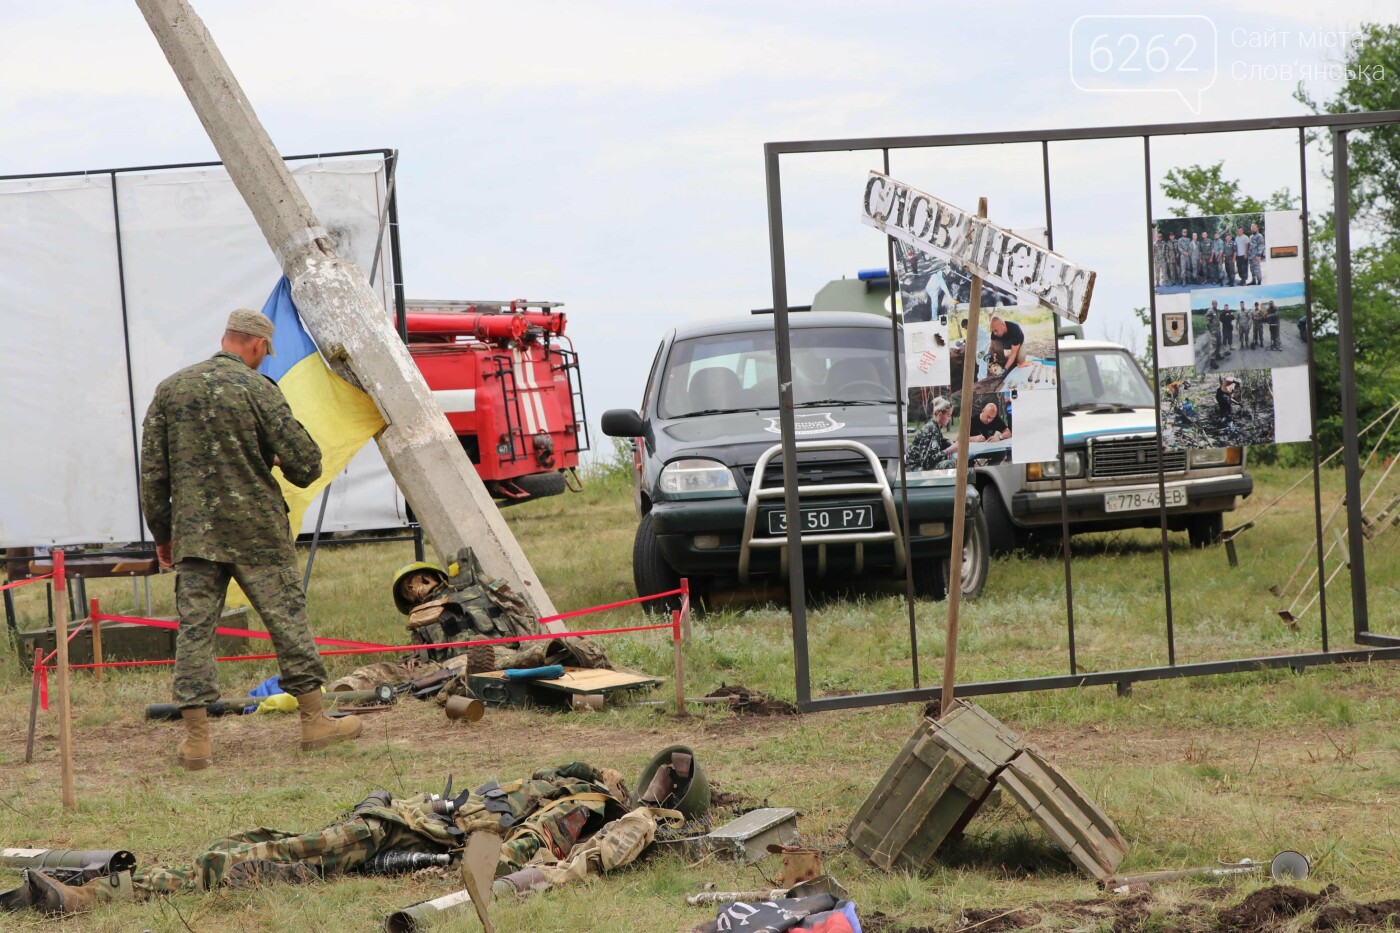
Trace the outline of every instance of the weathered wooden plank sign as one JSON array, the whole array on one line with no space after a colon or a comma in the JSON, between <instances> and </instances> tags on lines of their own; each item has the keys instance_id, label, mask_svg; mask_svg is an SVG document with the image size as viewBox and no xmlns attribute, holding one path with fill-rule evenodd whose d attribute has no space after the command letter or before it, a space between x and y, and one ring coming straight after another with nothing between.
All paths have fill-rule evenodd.
<instances>
[{"instance_id":1,"label":"weathered wooden plank sign","mask_svg":"<svg viewBox=\"0 0 1400 933\"><path fill-rule=\"evenodd\" d=\"M1005 228L996 225L873 170L867 180L862 206L862 221L916 248L962 266L987 281L1015 293L1023 304L1042 304L1075 323L1082 323L1087 316L1096 274Z\"/></svg>"}]
</instances>

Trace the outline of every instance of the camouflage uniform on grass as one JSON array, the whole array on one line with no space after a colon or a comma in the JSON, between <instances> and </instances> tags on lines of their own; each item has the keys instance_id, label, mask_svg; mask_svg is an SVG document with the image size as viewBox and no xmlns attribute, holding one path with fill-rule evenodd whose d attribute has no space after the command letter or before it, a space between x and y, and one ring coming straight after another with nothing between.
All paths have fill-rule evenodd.
<instances>
[{"instance_id":1,"label":"camouflage uniform on grass","mask_svg":"<svg viewBox=\"0 0 1400 933\"><path fill-rule=\"evenodd\" d=\"M174 700L182 709L206 705L219 697L213 659L213 635L229 578L238 580L268 627L278 654L284 689L294 694L312 692L327 679L307 622L285 502L271 469L278 458L286 480L304 488L321 476L320 448L295 418L275 383L247 366L237 354L225 350L166 379L159 386L143 423L141 470L141 506L156 542L170 542L178 572L177 601L181 622L177 643Z\"/></svg>"}]
</instances>

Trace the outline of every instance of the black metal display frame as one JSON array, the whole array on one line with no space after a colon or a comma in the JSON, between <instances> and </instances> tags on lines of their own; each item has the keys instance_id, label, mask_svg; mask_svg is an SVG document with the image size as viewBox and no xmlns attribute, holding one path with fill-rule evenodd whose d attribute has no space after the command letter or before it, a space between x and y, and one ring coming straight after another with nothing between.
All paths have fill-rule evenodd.
<instances>
[{"instance_id":1,"label":"black metal display frame","mask_svg":"<svg viewBox=\"0 0 1400 933\"><path fill-rule=\"evenodd\" d=\"M1143 146L1145 210L1149 225L1154 219L1150 145L1155 137L1288 130L1298 133L1306 314L1312 323L1311 261L1308 226L1306 149L1310 131L1331 134L1336 229L1337 307L1345 486L1354 642L1364 648L1330 650L1323 564L1321 501L1316 432L1317 412L1314 339L1308 341L1315 531L1320 609L1321 651L1177 664L1171 590L1171 573L1164 468L1161 443L1160 380L1152 374L1159 448L1157 472L1168 665L1085 673L1078 670L1075 645L1073 593L1064 470L1064 442L1060 431L1061 519L1069 663L1069 674L957 684L957 695L972 696L1109 684L1126 694L1134 682L1284 668L1298 671L1314 665L1400 659L1400 637L1370 632L1367 602L1352 309L1349 178L1347 156L1348 132L1400 124L1400 110L1243 120L1026 131L774 142L764 146L770 252L786 514L798 514L796 456L780 157L808 154L861 151L881 152L886 175L892 150L1038 143L1041 148L1047 244L1053 250L1050 143L1141 138ZM941 699L941 688L920 686L917 635L911 582L906 578L913 685L905 689L831 697L812 697L803 560L788 561L797 706L804 712ZM787 534L788 553L801 554L801 529L791 522ZM897 285L891 238L887 256L892 299ZM1149 313L1157 321L1155 289L1149 287ZM905 432L901 405L898 427L901 438L901 481L903 477L902 439ZM901 374L896 366L896 392L902 400ZM898 320L891 314L891 326L897 345ZM1154 370L1157 362L1157 340L1152 341Z\"/></svg>"}]
</instances>

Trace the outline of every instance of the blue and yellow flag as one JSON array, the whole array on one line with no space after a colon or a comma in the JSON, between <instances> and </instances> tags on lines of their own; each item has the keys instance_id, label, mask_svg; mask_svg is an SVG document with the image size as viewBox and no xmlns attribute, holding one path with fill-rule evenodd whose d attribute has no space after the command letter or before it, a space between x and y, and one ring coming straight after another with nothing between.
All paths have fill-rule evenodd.
<instances>
[{"instance_id":1,"label":"blue and yellow flag","mask_svg":"<svg viewBox=\"0 0 1400 933\"><path fill-rule=\"evenodd\" d=\"M369 396L331 371L302 324L286 278L282 276L261 310L274 324L273 354L266 357L258 370L277 382L293 413L318 444L322 454L322 476L305 490L294 486L283 478L279 469L275 471L289 508L290 528L294 536L299 533L306 510L327 485L342 472L361 447L384 427L384 419Z\"/></svg>"}]
</instances>

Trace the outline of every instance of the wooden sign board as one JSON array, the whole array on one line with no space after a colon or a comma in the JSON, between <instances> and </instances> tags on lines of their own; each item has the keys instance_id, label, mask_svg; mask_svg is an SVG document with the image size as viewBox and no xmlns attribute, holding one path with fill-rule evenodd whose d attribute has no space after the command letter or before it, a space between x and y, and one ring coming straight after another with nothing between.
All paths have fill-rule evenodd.
<instances>
[{"instance_id":1,"label":"wooden sign board","mask_svg":"<svg viewBox=\"0 0 1400 933\"><path fill-rule=\"evenodd\" d=\"M985 281L1015 293L1022 304L1042 304L1068 320L1081 324L1087 316L1096 274L1006 228L1000 227L873 170L865 186L861 221L927 253L962 266Z\"/></svg>"}]
</instances>

